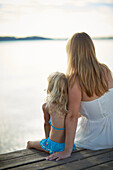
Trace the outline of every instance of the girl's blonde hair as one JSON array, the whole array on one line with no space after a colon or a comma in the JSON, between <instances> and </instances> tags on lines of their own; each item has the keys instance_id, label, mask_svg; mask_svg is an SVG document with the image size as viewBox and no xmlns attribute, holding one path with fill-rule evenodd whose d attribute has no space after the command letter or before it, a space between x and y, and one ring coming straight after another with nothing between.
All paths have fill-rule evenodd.
<instances>
[{"instance_id":1,"label":"girl's blonde hair","mask_svg":"<svg viewBox=\"0 0 113 170\"><path fill-rule=\"evenodd\" d=\"M68 57L68 64L67 71L67 75L69 79L69 84L70 82L72 87L74 83L77 76L81 90L85 92L89 97L93 96L94 92L97 96L101 96L103 93L108 91L108 81L106 72L107 70L107 74L110 71L108 67L106 65L99 63L96 57L96 54L94 45L92 40L89 35L83 32L81 33L77 33L72 36L70 40L69 38L66 48Z\"/></svg>"},{"instance_id":2,"label":"girl's blonde hair","mask_svg":"<svg viewBox=\"0 0 113 170\"><path fill-rule=\"evenodd\" d=\"M53 102L57 107L58 109L63 110L66 114L67 110L68 96L68 82L66 77L65 74L59 72L55 72L53 73L48 77L48 81L47 96L46 100L48 105L52 104Z\"/></svg>"}]
</instances>

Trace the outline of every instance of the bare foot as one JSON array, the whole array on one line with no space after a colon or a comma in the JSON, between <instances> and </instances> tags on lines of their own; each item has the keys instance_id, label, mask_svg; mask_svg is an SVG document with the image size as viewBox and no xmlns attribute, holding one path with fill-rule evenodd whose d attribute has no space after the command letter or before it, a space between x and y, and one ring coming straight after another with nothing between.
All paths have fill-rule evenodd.
<instances>
[{"instance_id":1,"label":"bare foot","mask_svg":"<svg viewBox=\"0 0 113 170\"><path fill-rule=\"evenodd\" d=\"M32 148L31 145L31 141L28 141L27 144L26 149L28 149Z\"/></svg>"},{"instance_id":2,"label":"bare foot","mask_svg":"<svg viewBox=\"0 0 113 170\"><path fill-rule=\"evenodd\" d=\"M29 149L33 148L39 150L43 150L40 145L40 141L38 140L36 141L28 141L27 143L27 147L25 148Z\"/></svg>"}]
</instances>

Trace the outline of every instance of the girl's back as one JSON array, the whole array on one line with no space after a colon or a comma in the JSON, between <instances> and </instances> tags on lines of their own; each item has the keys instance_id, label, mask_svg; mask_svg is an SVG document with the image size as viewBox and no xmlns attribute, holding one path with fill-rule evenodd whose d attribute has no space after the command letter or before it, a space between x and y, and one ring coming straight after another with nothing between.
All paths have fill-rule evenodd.
<instances>
[{"instance_id":1,"label":"girl's back","mask_svg":"<svg viewBox=\"0 0 113 170\"><path fill-rule=\"evenodd\" d=\"M55 104L51 104L48 109L48 111L50 115L50 123L51 127L50 134L49 136L51 140L56 142L63 143L64 143L65 139L65 115L62 110L61 108L61 110L57 108Z\"/></svg>"}]
</instances>

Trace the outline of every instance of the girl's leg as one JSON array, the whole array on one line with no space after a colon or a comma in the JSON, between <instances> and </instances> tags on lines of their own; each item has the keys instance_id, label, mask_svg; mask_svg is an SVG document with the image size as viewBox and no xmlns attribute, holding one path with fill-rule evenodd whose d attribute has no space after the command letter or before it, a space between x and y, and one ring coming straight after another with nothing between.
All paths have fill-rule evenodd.
<instances>
[{"instance_id":1,"label":"girl's leg","mask_svg":"<svg viewBox=\"0 0 113 170\"><path fill-rule=\"evenodd\" d=\"M27 144L27 148L26 146L27 149L34 148L35 149L44 151L48 153L49 152L41 148L40 143L40 141L28 141Z\"/></svg>"},{"instance_id":2,"label":"girl's leg","mask_svg":"<svg viewBox=\"0 0 113 170\"><path fill-rule=\"evenodd\" d=\"M38 149L40 149L41 145L40 147L40 141L28 141L27 144L27 149L33 148Z\"/></svg>"}]
</instances>

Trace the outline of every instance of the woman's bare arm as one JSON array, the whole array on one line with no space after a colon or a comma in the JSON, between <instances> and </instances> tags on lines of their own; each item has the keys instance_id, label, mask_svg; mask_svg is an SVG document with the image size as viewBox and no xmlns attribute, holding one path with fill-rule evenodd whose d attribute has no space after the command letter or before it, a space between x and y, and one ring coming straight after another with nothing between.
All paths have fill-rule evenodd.
<instances>
[{"instance_id":1,"label":"woman's bare arm","mask_svg":"<svg viewBox=\"0 0 113 170\"><path fill-rule=\"evenodd\" d=\"M81 116L80 112L79 114L78 112L78 118L82 117Z\"/></svg>"},{"instance_id":2,"label":"woman's bare arm","mask_svg":"<svg viewBox=\"0 0 113 170\"><path fill-rule=\"evenodd\" d=\"M71 87L67 88L69 89L68 92L69 90L69 95L68 100L69 98L68 110L69 110L68 114L66 118L66 132L65 147L65 151L66 151L71 154L73 146L76 130L78 118L79 117L79 113L81 98L81 91L78 84L78 83L77 79L76 82L72 88ZM71 130L71 134L70 132Z\"/></svg>"},{"instance_id":3,"label":"woman's bare arm","mask_svg":"<svg viewBox=\"0 0 113 170\"><path fill-rule=\"evenodd\" d=\"M46 107L46 103L45 103L42 105L42 109L44 114L44 128L45 134L45 138L48 138L49 137L50 127L49 120L50 116L48 112L48 108Z\"/></svg>"},{"instance_id":4,"label":"woman's bare arm","mask_svg":"<svg viewBox=\"0 0 113 170\"><path fill-rule=\"evenodd\" d=\"M53 154L48 157L47 156L47 160L51 160L55 159L58 160L66 158L71 156L71 154L73 146L76 130L78 118L79 108L80 108L81 96L81 92L80 88L78 84L78 83L77 79L73 87L71 88L70 86L68 89L69 99L68 110L69 110L67 115L66 118L66 123L65 121L66 126L66 130L65 145L65 150L62 152L58 152Z\"/></svg>"}]
</instances>

